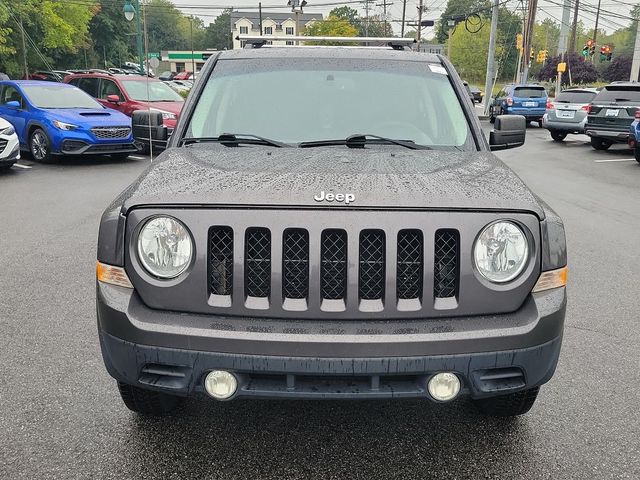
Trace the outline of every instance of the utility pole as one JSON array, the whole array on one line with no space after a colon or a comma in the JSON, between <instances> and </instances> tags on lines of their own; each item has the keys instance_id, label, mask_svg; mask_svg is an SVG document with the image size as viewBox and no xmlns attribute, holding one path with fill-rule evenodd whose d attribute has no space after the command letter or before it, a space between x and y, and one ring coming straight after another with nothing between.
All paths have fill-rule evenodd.
<instances>
[{"instance_id":1,"label":"utility pole","mask_svg":"<svg viewBox=\"0 0 640 480\"><path fill-rule=\"evenodd\" d=\"M579 9L579 0L575 1L574 15L572 23L571 35L569 44L568 53L572 53L576 51L576 39L577 25Z\"/></svg>"},{"instance_id":2,"label":"utility pole","mask_svg":"<svg viewBox=\"0 0 640 480\"><path fill-rule=\"evenodd\" d=\"M403 0L402 20L401 29L401 37L404 38L405 30L405 22L406 10L406 6L407 0Z\"/></svg>"},{"instance_id":3,"label":"utility pole","mask_svg":"<svg viewBox=\"0 0 640 480\"><path fill-rule=\"evenodd\" d=\"M196 71L194 54L194 50L193 29L193 16L191 16L190 19L190 26L191 46L191 50L192 68L192 72L195 78Z\"/></svg>"},{"instance_id":4,"label":"utility pole","mask_svg":"<svg viewBox=\"0 0 640 480\"><path fill-rule=\"evenodd\" d=\"M637 21L637 29L636 33L635 44L633 52L633 56L630 80L635 82L639 80L640 72L640 21Z\"/></svg>"},{"instance_id":5,"label":"utility pole","mask_svg":"<svg viewBox=\"0 0 640 480\"><path fill-rule=\"evenodd\" d=\"M259 2L259 23L260 33L261 37L263 35L262 16L262 11L261 2ZM300 34L296 32L296 36Z\"/></svg>"},{"instance_id":6,"label":"utility pole","mask_svg":"<svg viewBox=\"0 0 640 480\"><path fill-rule=\"evenodd\" d=\"M532 45L533 36L537 6L537 0L530 0L528 12L527 25L525 33L525 37L523 59L523 64L524 64L521 82L525 84L528 80L530 53Z\"/></svg>"},{"instance_id":7,"label":"utility pole","mask_svg":"<svg viewBox=\"0 0 640 480\"><path fill-rule=\"evenodd\" d=\"M486 76L485 81L485 86L484 111L485 115L489 115L489 108L493 84L493 79L495 75L495 54L497 30L499 11L499 4L500 0L495 0L492 10L491 24L488 55Z\"/></svg>"},{"instance_id":8,"label":"utility pole","mask_svg":"<svg viewBox=\"0 0 640 480\"><path fill-rule=\"evenodd\" d=\"M562 57L567 51L567 45L569 29L569 25L571 9L571 0L564 0L563 5L562 18L561 22L560 31L557 54Z\"/></svg>"},{"instance_id":9,"label":"utility pole","mask_svg":"<svg viewBox=\"0 0 640 480\"><path fill-rule=\"evenodd\" d=\"M417 33L416 37L417 45L417 50L420 51L421 34L422 26L423 1L424 0L419 0L418 11L418 18Z\"/></svg>"},{"instance_id":10,"label":"utility pole","mask_svg":"<svg viewBox=\"0 0 640 480\"><path fill-rule=\"evenodd\" d=\"M598 4L596 16L595 23L593 38L593 43L594 47L596 46L597 34L599 19L600 14L601 0L598 0ZM595 53L592 57L592 60L595 64Z\"/></svg>"},{"instance_id":11,"label":"utility pole","mask_svg":"<svg viewBox=\"0 0 640 480\"><path fill-rule=\"evenodd\" d=\"M365 12L366 16L365 25L365 37L368 37L369 25L369 4L370 0L365 0Z\"/></svg>"}]
</instances>

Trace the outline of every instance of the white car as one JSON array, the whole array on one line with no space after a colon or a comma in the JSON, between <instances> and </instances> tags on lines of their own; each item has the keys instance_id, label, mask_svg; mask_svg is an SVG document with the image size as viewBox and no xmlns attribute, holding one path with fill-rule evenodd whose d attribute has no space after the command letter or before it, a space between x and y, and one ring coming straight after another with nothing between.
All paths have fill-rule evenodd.
<instances>
[{"instance_id":1,"label":"white car","mask_svg":"<svg viewBox=\"0 0 640 480\"><path fill-rule=\"evenodd\" d=\"M0 170L9 169L14 163L20 159L20 147L18 137L13 126L7 121L0 117Z\"/></svg>"}]
</instances>

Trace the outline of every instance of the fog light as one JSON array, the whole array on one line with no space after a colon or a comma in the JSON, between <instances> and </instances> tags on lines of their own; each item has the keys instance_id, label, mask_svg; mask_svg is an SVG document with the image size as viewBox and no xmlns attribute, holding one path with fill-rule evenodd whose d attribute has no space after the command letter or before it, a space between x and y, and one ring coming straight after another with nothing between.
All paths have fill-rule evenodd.
<instances>
[{"instance_id":1,"label":"fog light","mask_svg":"<svg viewBox=\"0 0 640 480\"><path fill-rule=\"evenodd\" d=\"M443 372L435 375L428 381L428 390L431 397L438 401L444 402L452 400L458 395L460 388L460 381L455 373Z\"/></svg>"},{"instance_id":2,"label":"fog light","mask_svg":"<svg viewBox=\"0 0 640 480\"><path fill-rule=\"evenodd\" d=\"M214 370L207 375L204 383L205 389L209 395L216 399L221 400L228 399L236 392L237 386L237 381L235 376L229 372L218 370Z\"/></svg>"}]
</instances>

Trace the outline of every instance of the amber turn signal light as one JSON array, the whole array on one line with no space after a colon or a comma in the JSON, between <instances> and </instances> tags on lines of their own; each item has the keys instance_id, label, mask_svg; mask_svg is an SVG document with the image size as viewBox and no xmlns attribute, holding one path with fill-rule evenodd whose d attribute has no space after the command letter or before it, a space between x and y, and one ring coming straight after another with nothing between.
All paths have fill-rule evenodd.
<instances>
[{"instance_id":1,"label":"amber turn signal light","mask_svg":"<svg viewBox=\"0 0 640 480\"><path fill-rule=\"evenodd\" d=\"M97 280L101 282L119 286L129 288L133 288L133 287L124 269L125 268L104 264L98 261L96 265L96 270Z\"/></svg>"},{"instance_id":2,"label":"amber turn signal light","mask_svg":"<svg viewBox=\"0 0 640 480\"><path fill-rule=\"evenodd\" d=\"M568 275L568 267L566 266L559 269L543 272L541 274L537 282L532 291L534 293L566 286Z\"/></svg>"}]
</instances>

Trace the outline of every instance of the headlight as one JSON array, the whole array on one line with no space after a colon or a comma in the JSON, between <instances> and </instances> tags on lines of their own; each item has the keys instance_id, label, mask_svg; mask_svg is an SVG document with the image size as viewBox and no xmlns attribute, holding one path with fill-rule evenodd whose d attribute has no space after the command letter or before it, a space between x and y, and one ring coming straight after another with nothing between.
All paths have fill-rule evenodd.
<instances>
[{"instance_id":1,"label":"headlight","mask_svg":"<svg viewBox=\"0 0 640 480\"><path fill-rule=\"evenodd\" d=\"M520 274L528 262L528 242L522 230L514 223L507 221L497 221L486 226L476 240L474 248L474 258L476 267L480 274L488 280L495 283L504 283L512 280Z\"/></svg>"},{"instance_id":2,"label":"headlight","mask_svg":"<svg viewBox=\"0 0 640 480\"><path fill-rule=\"evenodd\" d=\"M176 115L170 112L152 108L149 110L161 113L164 120L171 119L176 119L177 117Z\"/></svg>"},{"instance_id":3,"label":"headlight","mask_svg":"<svg viewBox=\"0 0 640 480\"><path fill-rule=\"evenodd\" d=\"M0 135L2 135L9 136L14 134L15 132L15 131L14 127L10 125L10 126L5 128L4 130L0 129Z\"/></svg>"},{"instance_id":4,"label":"headlight","mask_svg":"<svg viewBox=\"0 0 640 480\"><path fill-rule=\"evenodd\" d=\"M161 216L150 219L142 228L138 236L138 257L143 266L151 275L164 279L175 278L185 271L191 261L193 249L193 242L190 234L184 225L176 219L171 217Z\"/></svg>"},{"instance_id":5,"label":"headlight","mask_svg":"<svg viewBox=\"0 0 640 480\"><path fill-rule=\"evenodd\" d=\"M60 121L54 120L53 123L56 128L63 130L74 130L78 128L78 126L71 124L65 123Z\"/></svg>"}]
</instances>

